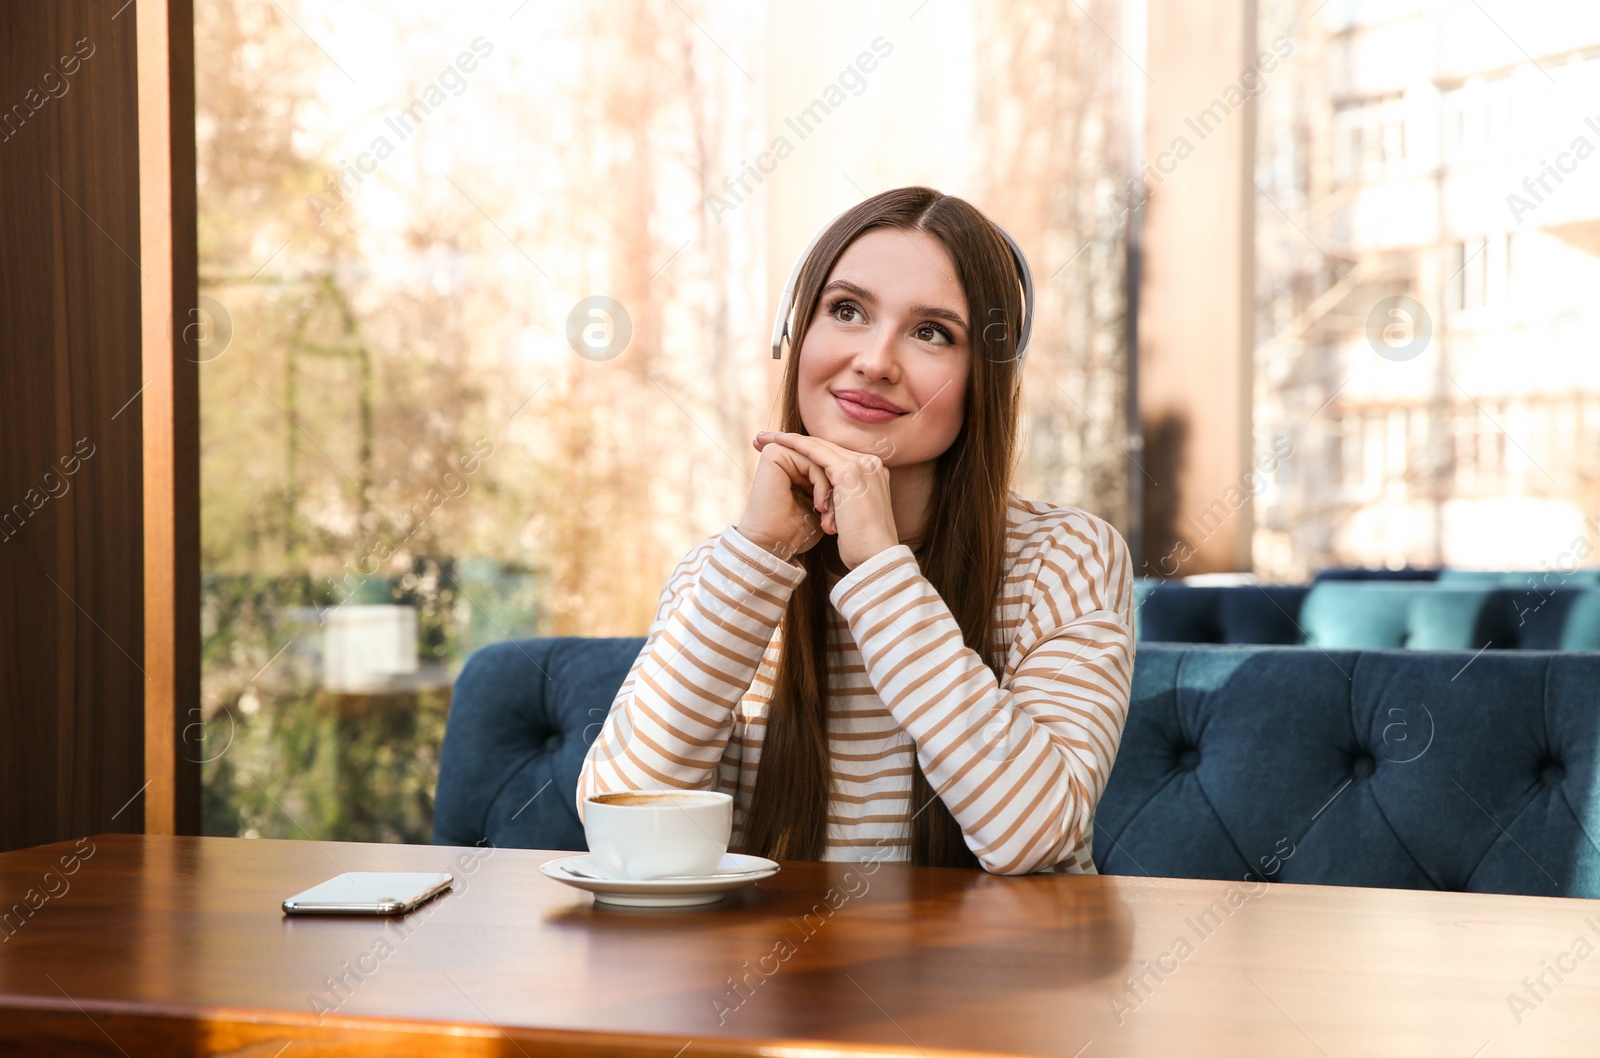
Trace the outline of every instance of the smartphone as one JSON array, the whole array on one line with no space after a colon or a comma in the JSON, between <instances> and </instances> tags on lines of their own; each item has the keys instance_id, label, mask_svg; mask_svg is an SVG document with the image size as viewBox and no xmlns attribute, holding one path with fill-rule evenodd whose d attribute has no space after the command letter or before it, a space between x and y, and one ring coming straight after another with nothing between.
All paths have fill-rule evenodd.
<instances>
[{"instance_id":1,"label":"smartphone","mask_svg":"<svg viewBox=\"0 0 1600 1058\"><path fill-rule=\"evenodd\" d=\"M282 903L284 912L290 914L347 914L392 915L405 913L453 886L453 876L447 872L346 872L287 898Z\"/></svg>"}]
</instances>

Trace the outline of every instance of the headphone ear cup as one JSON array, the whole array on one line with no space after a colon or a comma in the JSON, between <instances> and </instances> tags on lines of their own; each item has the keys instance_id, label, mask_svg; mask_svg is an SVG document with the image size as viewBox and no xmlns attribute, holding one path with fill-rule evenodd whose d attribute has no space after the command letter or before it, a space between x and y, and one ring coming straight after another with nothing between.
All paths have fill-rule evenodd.
<instances>
[{"instance_id":1,"label":"headphone ear cup","mask_svg":"<svg viewBox=\"0 0 1600 1058\"><path fill-rule=\"evenodd\" d=\"M793 311L804 265L824 233L854 207L847 207L828 222L817 229L808 241L795 261L785 283L779 302L778 312L773 324L772 339L773 359L780 359L783 340L792 336L789 324L789 317ZM789 346L793 350L792 338Z\"/></svg>"},{"instance_id":2,"label":"headphone ear cup","mask_svg":"<svg viewBox=\"0 0 1600 1058\"><path fill-rule=\"evenodd\" d=\"M790 337L789 319L792 307L790 295L786 291L780 298L778 309L774 320L771 341L772 360L781 360L783 345Z\"/></svg>"},{"instance_id":3,"label":"headphone ear cup","mask_svg":"<svg viewBox=\"0 0 1600 1058\"><path fill-rule=\"evenodd\" d=\"M1034 300L1034 292L1031 269L1021 248L1007 231L996 222L991 221L1007 245L1013 261L1017 278L1023 293L1023 317L1017 344L1016 358L1020 369L1030 343L1033 318Z\"/></svg>"}]
</instances>

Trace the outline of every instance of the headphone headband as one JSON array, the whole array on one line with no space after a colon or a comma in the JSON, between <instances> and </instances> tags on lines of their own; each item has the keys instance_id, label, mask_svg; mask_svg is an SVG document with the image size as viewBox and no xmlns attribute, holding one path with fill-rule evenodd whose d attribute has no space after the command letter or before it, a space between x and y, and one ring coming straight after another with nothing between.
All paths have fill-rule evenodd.
<instances>
[{"instance_id":1,"label":"headphone headband","mask_svg":"<svg viewBox=\"0 0 1600 1058\"><path fill-rule=\"evenodd\" d=\"M790 272L779 301L771 338L772 358L780 359L783 339L790 336L789 317L794 306L795 292L802 269L820 238L848 209L834 217L815 232L802 251ZM1025 356L1031 335L1034 293L1031 271L1020 247L1004 228L997 223L990 221L1007 243L1013 258L1024 295L1024 314L1017 349L1019 367Z\"/></svg>"}]
</instances>

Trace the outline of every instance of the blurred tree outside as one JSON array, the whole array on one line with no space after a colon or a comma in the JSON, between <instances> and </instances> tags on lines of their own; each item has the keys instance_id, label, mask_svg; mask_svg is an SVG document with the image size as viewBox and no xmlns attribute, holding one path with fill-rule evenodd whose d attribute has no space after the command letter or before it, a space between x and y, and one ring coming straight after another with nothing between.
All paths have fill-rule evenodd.
<instances>
[{"instance_id":1,"label":"blurred tree outside","mask_svg":"<svg viewBox=\"0 0 1600 1058\"><path fill-rule=\"evenodd\" d=\"M1128 79L1144 76L1105 34L1119 30L1121 5L1102 0L1067 6L1047 0L1016 0L980 21L982 33L976 47L979 89L975 121L978 200L1026 249L1033 270L1037 307L1025 377L1025 413L1018 489L1026 496L1045 497L1087 509L1127 531L1131 521L1130 475L1137 475L1137 430L1131 427L1127 411L1126 272L1128 218L1123 207L1128 147Z\"/></svg>"},{"instance_id":2,"label":"blurred tree outside","mask_svg":"<svg viewBox=\"0 0 1600 1058\"><path fill-rule=\"evenodd\" d=\"M333 7L206 0L196 10L202 288L215 332L202 369L205 773L207 833L426 841L451 672L472 648L516 635L631 634L651 614L670 566L741 498L747 470L732 459L707 467L704 436L729 453L764 421L764 364L734 348L734 332L755 333L754 212L740 226L711 224L697 205L753 118L692 23L667 6L618 17L615 6L553 11L538 6L448 15L353 0ZM376 602L417 607L421 670L437 680L360 705L320 687L319 645L330 610ZM631 320L632 342L615 359L583 358L566 342L567 318L575 303L596 290L619 301ZM390 123L431 84L450 89L404 141ZM760 30L730 8L717 26L724 40ZM476 43L475 70L454 60Z\"/></svg>"}]
</instances>

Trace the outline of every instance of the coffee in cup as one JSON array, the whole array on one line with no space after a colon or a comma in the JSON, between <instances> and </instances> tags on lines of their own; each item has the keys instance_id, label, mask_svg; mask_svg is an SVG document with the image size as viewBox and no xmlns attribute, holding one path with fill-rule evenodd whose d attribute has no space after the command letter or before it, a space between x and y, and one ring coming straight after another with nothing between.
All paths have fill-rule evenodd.
<instances>
[{"instance_id":1,"label":"coffee in cup","mask_svg":"<svg viewBox=\"0 0 1600 1058\"><path fill-rule=\"evenodd\" d=\"M585 803L584 827L590 853L599 868L615 879L641 880L680 875L713 874L726 851L731 837L732 797L728 793L700 790L672 789L618 791L591 796Z\"/></svg>"}]
</instances>

